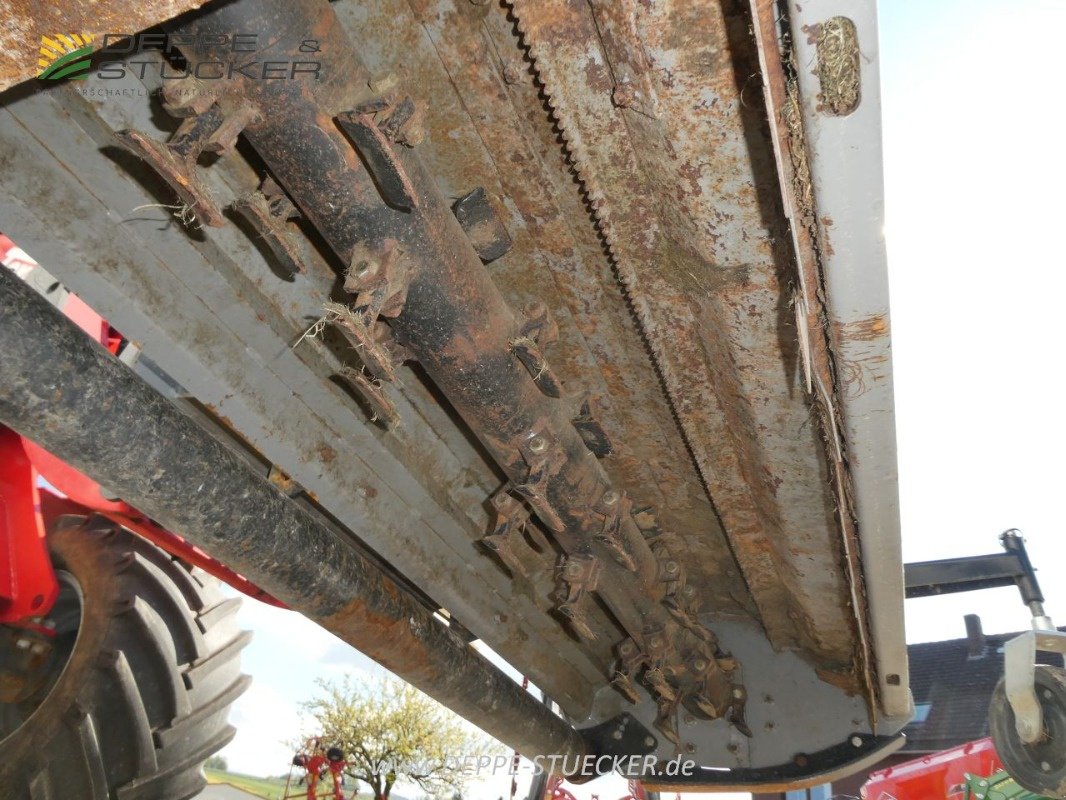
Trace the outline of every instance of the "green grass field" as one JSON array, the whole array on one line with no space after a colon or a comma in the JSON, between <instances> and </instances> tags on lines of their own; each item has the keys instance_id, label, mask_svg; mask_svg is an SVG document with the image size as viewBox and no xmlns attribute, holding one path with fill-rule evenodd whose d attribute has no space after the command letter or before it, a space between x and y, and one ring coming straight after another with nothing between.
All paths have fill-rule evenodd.
<instances>
[{"instance_id":1,"label":"green grass field","mask_svg":"<svg viewBox=\"0 0 1066 800\"><path fill-rule=\"evenodd\" d=\"M204 769L209 784L223 783L228 784L267 800L281 800L284 795L285 782L270 778L259 778L211 769Z\"/></svg>"},{"instance_id":2,"label":"green grass field","mask_svg":"<svg viewBox=\"0 0 1066 800\"><path fill-rule=\"evenodd\" d=\"M266 800L283 800L284 796L285 783L284 779L270 778L261 778L224 771L205 768L204 772L209 784L227 784ZM289 793L304 798L305 787L296 784L295 777ZM361 794L355 800L371 800L371 795ZM326 786L331 786L327 777L325 783L319 785L319 790L324 791Z\"/></svg>"}]
</instances>

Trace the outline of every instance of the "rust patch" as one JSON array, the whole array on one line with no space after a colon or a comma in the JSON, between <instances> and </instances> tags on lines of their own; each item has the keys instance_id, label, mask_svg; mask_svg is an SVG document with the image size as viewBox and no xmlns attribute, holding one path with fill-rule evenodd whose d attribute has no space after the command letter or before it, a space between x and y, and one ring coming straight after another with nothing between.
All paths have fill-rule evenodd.
<instances>
[{"instance_id":1,"label":"rust patch","mask_svg":"<svg viewBox=\"0 0 1066 800\"><path fill-rule=\"evenodd\" d=\"M786 248L773 243L785 234L772 195L774 175L762 118L740 94L757 67L747 19L734 8L686 1L663 6L626 0L586 5L559 1L510 0L522 42L527 46L574 170L646 341L690 453L713 502L771 641L779 647L798 646L829 662L848 660L856 633L848 609L848 585L841 569L841 542L826 478L831 457L804 423L809 415L808 399L794 391L789 371L809 342L796 343L794 314L787 314L790 276L785 272ZM637 87L647 78L655 92L656 115L618 104L587 65L606 62L616 82ZM788 546L797 541L825 568L801 575ZM698 564L708 549L695 531L678 531ZM806 302L802 312L810 330L823 333L819 302ZM816 235L809 175L806 180L808 236ZM783 611L790 603L802 607L811 625L790 620ZM809 356L821 375L830 371L824 348Z\"/></svg>"},{"instance_id":2,"label":"rust patch","mask_svg":"<svg viewBox=\"0 0 1066 800\"><path fill-rule=\"evenodd\" d=\"M349 642L379 641L380 645L372 653L368 652L378 663L395 672L404 674L406 679L420 687L439 678L439 672L430 664L432 654L418 637L413 635L406 617L374 612L361 598L356 598L335 613L317 620L325 627ZM398 602L398 590L391 584L382 588L385 602Z\"/></svg>"},{"instance_id":3,"label":"rust patch","mask_svg":"<svg viewBox=\"0 0 1066 800\"><path fill-rule=\"evenodd\" d=\"M93 35L93 48L99 50L104 33L135 33L203 5L204 0L156 0L152 2L132 2L125 0L85 3L42 3L35 0L10 0L5 3L3 24L0 28L0 91L39 74L38 59L42 35L85 33Z\"/></svg>"},{"instance_id":4,"label":"rust patch","mask_svg":"<svg viewBox=\"0 0 1066 800\"><path fill-rule=\"evenodd\" d=\"M889 336L889 325L886 315L880 314L863 319L854 321L844 324L835 324L840 340L859 341L874 341Z\"/></svg>"}]
</instances>

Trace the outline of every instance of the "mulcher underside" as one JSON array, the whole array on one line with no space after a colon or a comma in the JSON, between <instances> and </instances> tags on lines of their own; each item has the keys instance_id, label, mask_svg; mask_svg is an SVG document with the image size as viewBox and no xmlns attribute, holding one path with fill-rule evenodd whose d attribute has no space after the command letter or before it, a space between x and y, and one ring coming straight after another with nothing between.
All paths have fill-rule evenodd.
<instances>
[{"instance_id":1,"label":"mulcher underside","mask_svg":"<svg viewBox=\"0 0 1066 800\"><path fill-rule=\"evenodd\" d=\"M831 325L815 259L828 246L796 160L804 147L801 120L785 125L789 64L763 3L468 2L238 0L183 17L167 29L187 36L180 58L151 49L107 57L115 79L44 87L27 84L1 96L3 230L140 347L139 372L223 438L237 439L249 464L391 571L424 602L494 648L578 721L604 722L628 711L658 739L658 753L686 752L700 764L737 770L732 783L803 781L886 747L905 709L905 660L871 633L871 619L896 612L892 603L868 604L862 565L862 516L853 504L842 393L865 366L836 363L833 349L852 335ZM318 64L313 73L270 82L241 72L210 80L172 77L234 56L202 34L257 33L256 59Z\"/></svg>"}]
</instances>

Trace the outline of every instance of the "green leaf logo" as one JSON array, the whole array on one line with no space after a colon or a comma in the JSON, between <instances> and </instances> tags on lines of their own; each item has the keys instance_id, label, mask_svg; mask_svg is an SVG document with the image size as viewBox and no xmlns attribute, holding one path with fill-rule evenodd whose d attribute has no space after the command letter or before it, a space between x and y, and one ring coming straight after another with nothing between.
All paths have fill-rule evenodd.
<instances>
[{"instance_id":1,"label":"green leaf logo","mask_svg":"<svg viewBox=\"0 0 1066 800\"><path fill-rule=\"evenodd\" d=\"M60 80L66 78L77 80L85 79L89 71L93 36L86 34L56 34L50 37L42 35L38 65L41 70L38 74L38 78L44 80Z\"/></svg>"}]
</instances>

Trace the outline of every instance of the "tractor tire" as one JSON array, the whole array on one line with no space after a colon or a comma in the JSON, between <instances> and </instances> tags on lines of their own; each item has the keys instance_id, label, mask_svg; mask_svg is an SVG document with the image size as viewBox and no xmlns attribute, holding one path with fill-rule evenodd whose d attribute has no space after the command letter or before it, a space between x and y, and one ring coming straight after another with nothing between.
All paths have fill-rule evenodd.
<instances>
[{"instance_id":1,"label":"tractor tire","mask_svg":"<svg viewBox=\"0 0 1066 800\"><path fill-rule=\"evenodd\" d=\"M224 598L215 579L182 563L146 541L100 518L62 517L48 540L63 591L50 617L56 627L54 654L63 652L33 698L22 703L0 704L0 800L186 800L198 794L206 784L202 763L229 742L236 731L227 724L228 709L250 684L250 678L240 673L240 653L251 637L237 628L238 598Z\"/></svg>"},{"instance_id":2,"label":"tractor tire","mask_svg":"<svg viewBox=\"0 0 1066 800\"><path fill-rule=\"evenodd\" d=\"M1008 774L1022 787L1042 797L1055 798L1066 798L1066 670L1055 666L1036 665L1034 674L1036 694L1041 707L1043 727L1041 738L1032 744L1025 744L1018 735L1015 726L1015 716L1006 696L1005 681L1001 679L993 694L989 709L990 732L996 750Z\"/></svg>"}]
</instances>

